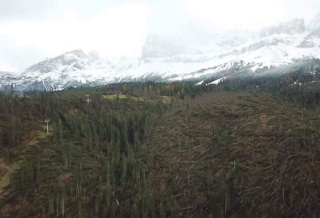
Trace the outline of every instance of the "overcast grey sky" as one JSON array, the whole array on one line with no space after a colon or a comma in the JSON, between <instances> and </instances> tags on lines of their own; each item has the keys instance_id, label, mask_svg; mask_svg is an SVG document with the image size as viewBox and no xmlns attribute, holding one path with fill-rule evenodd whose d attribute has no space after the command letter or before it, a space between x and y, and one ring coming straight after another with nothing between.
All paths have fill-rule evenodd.
<instances>
[{"instance_id":1,"label":"overcast grey sky","mask_svg":"<svg viewBox=\"0 0 320 218\"><path fill-rule=\"evenodd\" d=\"M201 22L208 23L217 28L258 30L263 27L296 18L304 18L307 23L320 12L320 0L314 0L0 0L0 71L22 71L31 65L48 57L53 57L67 51L80 48L87 52L97 49L102 57L139 56L144 42L149 33L156 33L168 35L173 34L179 27L191 22Z\"/></svg>"}]
</instances>

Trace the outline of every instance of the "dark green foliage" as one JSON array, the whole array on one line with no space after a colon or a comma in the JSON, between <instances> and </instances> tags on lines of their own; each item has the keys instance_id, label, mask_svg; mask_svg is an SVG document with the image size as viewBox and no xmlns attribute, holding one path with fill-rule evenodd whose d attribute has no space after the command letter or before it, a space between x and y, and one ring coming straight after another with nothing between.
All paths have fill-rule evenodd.
<instances>
[{"instance_id":1,"label":"dark green foliage","mask_svg":"<svg viewBox=\"0 0 320 218\"><path fill-rule=\"evenodd\" d=\"M28 97L0 96L0 157L5 157L6 161L18 164L18 169L12 172L10 182L1 195L0 212L3 217L214 217L290 217L307 215L317 217L317 188L313 185L317 179L316 166L319 161L317 145L319 139L318 126L313 120L316 112L288 104L263 92L268 92L307 107L318 108L320 95L315 81L320 73L318 67L312 75L302 71L272 78L231 78L218 85L205 85L195 86L189 83L140 83L114 84L103 87L72 89L60 92L34 93ZM43 130L43 120L50 117L50 134L30 144ZM118 94L115 99L107 99L102 96ZM166 103L161 100L164 96L174 100ZM91 103L85 102L86 94L90 95ZM265 121L263 115L268 114L270 120ZM300 81L301 86L291 85ZM120 93L128 95L124 100ZM292 117L299 121L291 122ZM281 114L282 109L287 113Z\"/></svg>"},{"instance_id":2,"label":"dark green foliage","mask_svg":"<svg viewBox=\"0 0 320 218\"><path fill-rule=\"evenodd\" d=\"M10 217L36 217L42 214L48 217L115 217L129 215L132 209L138 218L142 213L145 218L149 213L149 202L145 202L143 195L133 205L130 199L140 192L145 176L146 166L135 158L134 152L140 149L140 143L150 132L150 126L154 119L166 110L168 106L159 101L143 102L127 99L108 100L101 97L103 92L90 92L91 100L89 105L82 100L85 96L80 89L79 92L53 93L41 93L21 100L34 105L39 102L38 110L32 107L27 109L26 118L34 117L40 118L40 123L33 123L41 126L43 118L50 118L50 124L53 134L35 145L22 149L19 155L20 159L15 160L19 163L19 169L13 172L10 183L3 191L5 192L4 199L1 203L3 213ZM21 123L20 117L16 116L20 111L14 112L4 127L8 138L3 144L5 148L9 147L13 148L23 143L22 138L23 131L28 132L28 128L20 129ZM138 184L128 192L127 188L133 180ZM3 100L19 104L19 99L7 99ZM11 109L17 110L16 105L11 107L2 107L6 111ZM8 210L8 205L15 206ZM22 117L25 123L26 117Z\"/></svg>"}]
</instances>

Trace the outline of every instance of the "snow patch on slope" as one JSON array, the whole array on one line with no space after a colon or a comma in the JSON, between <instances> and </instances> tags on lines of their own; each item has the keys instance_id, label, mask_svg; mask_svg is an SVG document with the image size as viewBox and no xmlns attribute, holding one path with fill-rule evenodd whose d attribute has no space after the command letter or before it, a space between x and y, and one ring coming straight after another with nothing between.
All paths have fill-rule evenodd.
<instances>
[{"instance_id":1,"label":"snow patch on slope","mask_svg":"<svg viewBox=\"0 0 320 218\"><path fill-rule=\"evenodd\" d=\"M212 82L207 84L208 85L213 85L211 84L217 85L221 82L222 82L228 77L224 77L219 79L218 79Z\"/></svg>"}]
</instances>

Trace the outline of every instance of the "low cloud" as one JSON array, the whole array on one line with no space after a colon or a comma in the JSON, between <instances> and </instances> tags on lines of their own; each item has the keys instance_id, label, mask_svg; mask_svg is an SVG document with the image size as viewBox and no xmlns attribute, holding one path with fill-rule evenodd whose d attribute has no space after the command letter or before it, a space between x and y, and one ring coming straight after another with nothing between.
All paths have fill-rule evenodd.
<instances>
[{"instance_id":1,"label":"low cloud","mask_svg":"<svg viewBox=\"0 0 320 218\"><path fill-rule=\"evenodd\" d=\"M22 71L31 65L43 60L47 57L53 57L67 51L75 49L82 49L86 52L93 50L99 51L101 57L139 56L148 33L156 33L169 36L177 33L181 27L191 23L201 26L203 23L211 29L245 29L258 30L266 26L296 18L305 18L307 22L315 16L320 10L320 0L188 0L135 0L131 1L127 0L8 0L1 0L0 15L0 71L8 70L13 71Z\"/></svg>"},{"instance_id":2,"label":"low cloud","mask_svg":"<svg viewBox=\"0 0 320 218\"><path fill-rule=\"evenodd\" d=\"M18 50L18 48L22 51L29 48L36 48L45 51L40 55L54 56L70 50L78 49L82 49L88 52L92 50L98 50L102 56L116 57L123 56L139 56L144 42L147 35L146 28L147 24L147 20L150 14L148 6L141 4L128 3L126 4L108 8L101 13L88 19L80 19L75 11L69 11L61 18L50 21L28 20L15 19L4 23L0 25L0 39L6 39L6 48L0 51L0 57L8 56L9 53L12 54L12 50ZM1 66L11 66L15 61L9 60L7 64ZM28 62L20 64L21 69L27 67ZM25 52L16 53L17 59ZM25 58L30 59L27 55ZM1 69L4 70L12 70L10 69Z\"/></svg>"}]
</instances>

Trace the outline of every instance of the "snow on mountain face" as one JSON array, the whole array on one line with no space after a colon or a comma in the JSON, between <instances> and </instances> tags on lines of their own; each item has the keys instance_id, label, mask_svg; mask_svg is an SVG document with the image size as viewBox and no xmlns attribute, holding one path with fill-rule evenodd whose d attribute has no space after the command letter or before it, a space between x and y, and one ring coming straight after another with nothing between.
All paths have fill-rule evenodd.
<instances>
[{"instance_id":1,"label":"snow on mountain face","mask_svg":"<svg viewBox=\"0 0 320 218\"><path fill-rule=\"evenodd\" d=\"M140 58L100 58L98 52L94 51L87 54L80 50L67 52L57 57L45 60L28 68L18 77L7 74L0 73L0 86L15 83L17 89L24 91L35 90L58 90L73 86L86 85L94 86L117 82L153 80L160 81L170 81L199 78L204 76L210 75L230 69L239 63L252 71L271 66L275 67L290 64L296 59L315 58L320 58L320 14L306 28L303 19L297 19L266 28L259 32L239 31L220 31L195 25L184 28L172 37L165 37L153 34L148 37L142 51Z\"/></svg>"},{"instance_id":2,"label":"snow on mountain face","mask_svg":"<svg viewBox=\"0 0 320 218\"><path fill-rule=\"evenodd\" d=\"M191 76L196 77L200 75L197 73L193 73L195 68L203 69L223 65L229 62L232 66L232 63L244 61L246 63L253 65L252 70L265 67L278 66L291 63L293 59L314 58L320 58L319 42L314 39L306 40L308 35L313 33L306 31L305 23L303 19L295 19L289 22L280 24L263 29L261 32L252 33L244 31L234 31L220 32L216 33L213 31L194 31L189 27L190 32L186 31L178 36L174 37L172 41L184 42L188 52L180 53L173 57L156 57L148 59L148 64L152 66L159 66L156 70L161 72L162 76L174 75L172 79L187 79ZM154 45L147 41L149 49ZM218 70L211 70L207 73L214 73ZM184 67L178 65L182 62ZM199 52L191 52L197 49ZM154 46L154 51L158 49ZM217 69L222 70L219 66Z\"/></svg>"},{"instance_id":3,"label":"snow on mountain face","mask_svg":"<svg viewBox=\"0 0 320 218\"><path fill-rule=\"evenodd\" d=\"M262 30L260 34L262 36L260 37L265 37L270 36L276 34L286 34L291 35L300 34L304 33L306 29L305 24L303 19L295 19L291 21L286 23L281 23L277 25L266 28Z\"/></svg>"},{"instance_id":4,"label":"snow on mountain face","mask_svg":"<svg viewBox=\"0 0 320 218\"><path fill-rule=\"evenodd\" d=\"M310 48L320 46L320 12L314 19L310 21L307 28L308 32L306 36L305 36L303 40L298 46L300 48Z\"/></svg>"},{"instance_id":5,"label":"snow on mountain face","mask_svg":"<svg viewBox=\"0 0 320 218\"><path fill-rule=\"evenodd\" d=\"M308 31L312 31L318 29L320 29L320 13L318 13L316 17L310 21L310 22L307 27Z\"/></svg>"},{"instance_id":6,"label":"snow on mountain face","mask_svg":"<svg viewBox=\"0 0 320 218\"><path fill-rule=\"evenodd\" d=\"M46 59L46 60L32 66L27 69L26 70L22 75L25 75L31 72L35 72L40 73L42 74L51 72L57 70L62 67L71 68L83 69L85 65L89 60L89 59L85 53L81 50L74 50L76 51L67 52L62 55L59 56L51 59Z\"/></svg>"},{"instance_id":7,"label":"snow on mountain face","mask_svg":"<svg viewBox=\"0 0 320 218\"><path fill-rule=\"evenodd\" d=\"M12 85L10 84L14 83L14 81L16 78L16 73L8 72L4 72L0 71L0 89L1 91L1 87L8 85Z\"/></svg>"}]
</instances>

